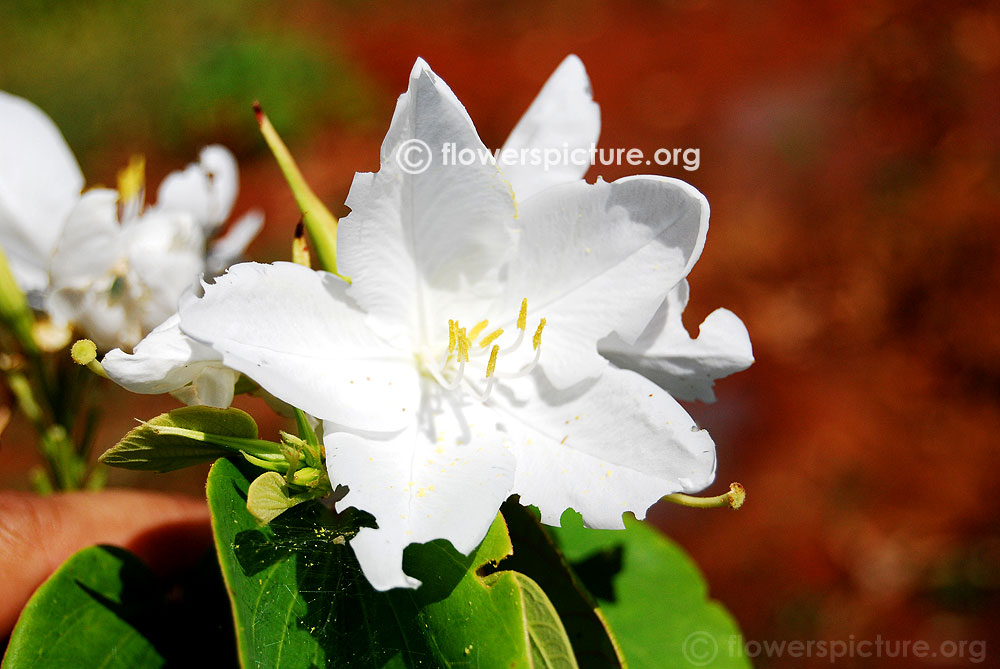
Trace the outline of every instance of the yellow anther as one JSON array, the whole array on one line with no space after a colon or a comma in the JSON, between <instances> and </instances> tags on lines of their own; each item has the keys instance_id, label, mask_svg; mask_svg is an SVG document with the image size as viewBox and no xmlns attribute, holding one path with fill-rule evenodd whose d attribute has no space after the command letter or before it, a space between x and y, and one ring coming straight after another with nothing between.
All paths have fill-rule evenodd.
<instances>
[{"instance_id":1,"label":"yellow anther","mask_svg":"<svg viewBox=\"0 0 1000 669\"><path fill-rule=\"evenodd\" d=\"M139 154L132 156L127 166L118 172L118 188L120 201L124 203L131 201L140 195L145 185L145 157Z\"/></svg>"},{"instance_id":2,"label":"yellow anther","mask_svg":"<svg viewBox=\"0 0 1000 669\"><path fill-rule=\"evenodd\" d=\"M488 320L483 320L475 325L469 333L469 338L471 341L475 341L479 334L488 326L489 322Z\"/></svg>"},{"instance_id":3,"label":"yellow anther","mask_svg":"<svg viewBox=\"0 0 1000 669\"><path fill-rule=\"evenodd\" d=\"M536 351L540 345L542 333L544 328L546 324L546 319L542 318L539 323L538 327L533 337L533 347Z\"/></svg>"},{"instance_id":4,"label":"yellow anther","mask_svg":"<svg viewBox=\"0 0 1000 669\"><path fill-rule=\"evenodd\" d=\"M524 331L526 327L527 305L527 299L523 297L518 318L517 322L517 326L520 330Z\"/></svg>"},{"instance_id":5,"label":"yellow anther","mask_svg":"<svg viewBox=\"0 0 1000 669\"><path fill-rule=\"evenodd\" d=\"M456 336L456 324L454 320L449 319L448 325L449 329L449 339L448 352L450 353L454 352L456 345L457 341Z\"/></svg>"},{"instance_id":6,"label":"yellow anther","mask_svg":"<svg viewBox=\"0 0 1000 669\"><path fill-rule=\"evenodd\" d=\"M488 378L493 375L495 368L500 346L495 344L492 348L487 368L486 377Z\"/></svg>"},{"instance_id":7,"label":"yellow anther","mask_svg":"<svg viewBox=\"0 0 1000 669\"><path fill-rule=\"evenodd\" d=\"M504 330L502 328L498 328L498 329L488 335L481 341L480 346L482 349L486 349L490 344L503 334Z\"/></svg>"},{"instance_id":8,"label":"yellow anther","mask_svg":"<svg viewBox=\"0 0 1000 669\"><path fill-rule=\"evenodd\" d=\"M457 328L457 332L458 360L460 362L469 362L469 354L470 342L467 336L465 328Z\"/></svg>"}]
</instances>

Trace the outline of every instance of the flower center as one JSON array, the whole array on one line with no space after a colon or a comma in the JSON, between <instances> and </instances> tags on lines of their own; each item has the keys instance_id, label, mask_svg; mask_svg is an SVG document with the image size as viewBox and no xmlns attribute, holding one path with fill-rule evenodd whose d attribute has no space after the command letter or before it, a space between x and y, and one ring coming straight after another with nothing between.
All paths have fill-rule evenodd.
<instances>
[{"instance_id":1,"label":"flower center","mask_svg":"<svg viewBox=\"0 0 1000 669\"><path fill-rule=\"evenodd\" d=\"M500 328L487 332L489 321L483 320L468 330L456 320L449 320L449 338L447 352L442 361L436 364L432 360L425 368L445 390L454 390L463 384L468 392L481 401L486 401L498 379L511 379L528 375L534 368L540 359L542 334L547 319L541 318L532 339L534 354L532 360L515 371L501 371L497 369L499 360L521 348L525 338L527 314L527 299L523 298L516 324L518 332L514 341L503 348L497 342L504 334L504 329ZM474 368L479 373L471 373Z\"/></svg>"}]
</instances>

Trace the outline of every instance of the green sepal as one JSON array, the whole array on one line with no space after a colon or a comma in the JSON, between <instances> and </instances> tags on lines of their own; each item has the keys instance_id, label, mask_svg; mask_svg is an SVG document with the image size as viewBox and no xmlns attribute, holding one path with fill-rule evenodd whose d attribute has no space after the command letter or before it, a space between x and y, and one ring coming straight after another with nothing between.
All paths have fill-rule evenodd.
<instances>
[{"instance_id":1,"label":"green sepal","mask_svg":"<svg viewBox=\"0 0 1000 669\"><path fill-rule=\"evenodd\" d=\"M291 189L296 202L302 214L302 220L312 242L320 268L337 275L349 282L349 279L337 273L336 252L336 240L337 220L329 210L309 187L290 152L267 117L263 112L259 104L255 104L254 110L263 136Z\"/></svg>"}]
</instances>

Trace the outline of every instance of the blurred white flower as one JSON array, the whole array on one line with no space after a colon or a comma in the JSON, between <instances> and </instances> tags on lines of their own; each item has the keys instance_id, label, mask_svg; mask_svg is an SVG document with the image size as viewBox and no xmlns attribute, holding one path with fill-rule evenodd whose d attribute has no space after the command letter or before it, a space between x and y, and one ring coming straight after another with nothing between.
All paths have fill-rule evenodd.
<instances>
[{"instance_id":1,"label":"blurred white flower","mask_svg":"<svg viewBox=\"0 0 1000 669\"><path fill-rule=\"evenodd\" d=\"M262 215L252 212L233 224L226 235L208 244L229 216L238 188L238 167L232 154L221 145L203 148L198 162L168 176L160 186L156 205L145 206L144 165L140 158L120 173L118 190L97 188L80 195L84 180L69 148L51 120L32 103L0 91L0 240L19 286L31 295L34 307L45 309L57 325L76 326L103 349L132 346L176 311L178 298L204 273L216 274L238 258L262 226Z\"/></svg>"},{"instance_id":2,"label":"blurred white flower","mask_svg":"<svg viewBox=\"0 0 1000 669\"><path fill-rule=\"evenodd\" d=\"M166 201L147 208L144 202L144 168L141 160L135 160L120 174L118 191L98 188L85 193L68 217L52 258L50 293L45 307L55 322L76 325L103 350L133 347L146 335L176 312L178 299L204 272L214 273L236 259L256 233L262 221L258 214L249 214L234 225L231 233L244 242L228 249L230 236L224 237L206 251L206 240L228 216L237 189L236 164L229 151L217 145L202 151L202 162L168 176L160 190ZM221 244L224 252L213 254L212 247ZM212 168L205 164L206 155L216 163Z\"/></svg>"}]
</instances>

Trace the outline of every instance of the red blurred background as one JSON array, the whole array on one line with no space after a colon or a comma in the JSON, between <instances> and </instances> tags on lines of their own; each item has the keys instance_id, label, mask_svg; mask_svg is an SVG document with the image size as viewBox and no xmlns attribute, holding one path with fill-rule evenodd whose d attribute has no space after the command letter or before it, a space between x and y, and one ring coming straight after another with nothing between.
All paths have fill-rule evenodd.
<instances>
[{"instance_id":1,"label":"red blurred background","mask_svg":"<svg viewBox=\"0 0 1000 669\"><path fill-rule=\"evenodd\" d=\"M990 3L881 2L533 2L405 4L297 0L250 10L238 22L245 29L301 38L317 58L337 59L353 82L277 123L317 193L340 215L353 172L377 170L379 144L414 58L422 55L464 101L487 147L498 147L552 70L570 52L584 59L603 113L602 147L700 148L700 169L643 168L693 182L713 205L707 250L691 275L692 298L685 321L691 331L717 306L729 307L745 320L758 362L749 370L717 384L718 403L688 407L719 445L719 477L713 495L735 479L748 487L748 503L738 513L657 506L650 515L704 570L712 593L735 614L748 640L875 639L987 642L986 666L998 666L1000 636L989 612L1000 604L1000 529L996 504L1000 422L1000 270L998 266L1000 191L1000 10ZM78 153L91 183L109 182L131 152L146 152L151 184L193 158L200 143L221 139L241 153L242 189L236 212L252 206L266 211L267 227L250 252L258 260L285 258L297 214L291 196L257 136L246 99L205 116L206 125L174 123L180 139L155 143L139 123L79 133L88 147ZM129 410L106 419L98 445L106 448L130 427L131 416L147 417L176 404L168 398L139 398L118 392L113 399ZM2 486L22 488L34 455L9 444L29 442L26 427L16 422L4 436ZM113 473L115 484L200 492L204 470L157 476ZM71 114L66 94L38 89L59 124ZM840 666L914 666L918 661L844 658ZM278 428L263 405L247 402L268 434ZM635 173L635 167L592 168L589 179ZM0 84L30 97L30 86L1 73ZM802 666L806 660L758 658L759 666ZM250 55L250 74L268 60ZM967 657L933 664L968 665Z\"/></svg>"}]
</instances>

